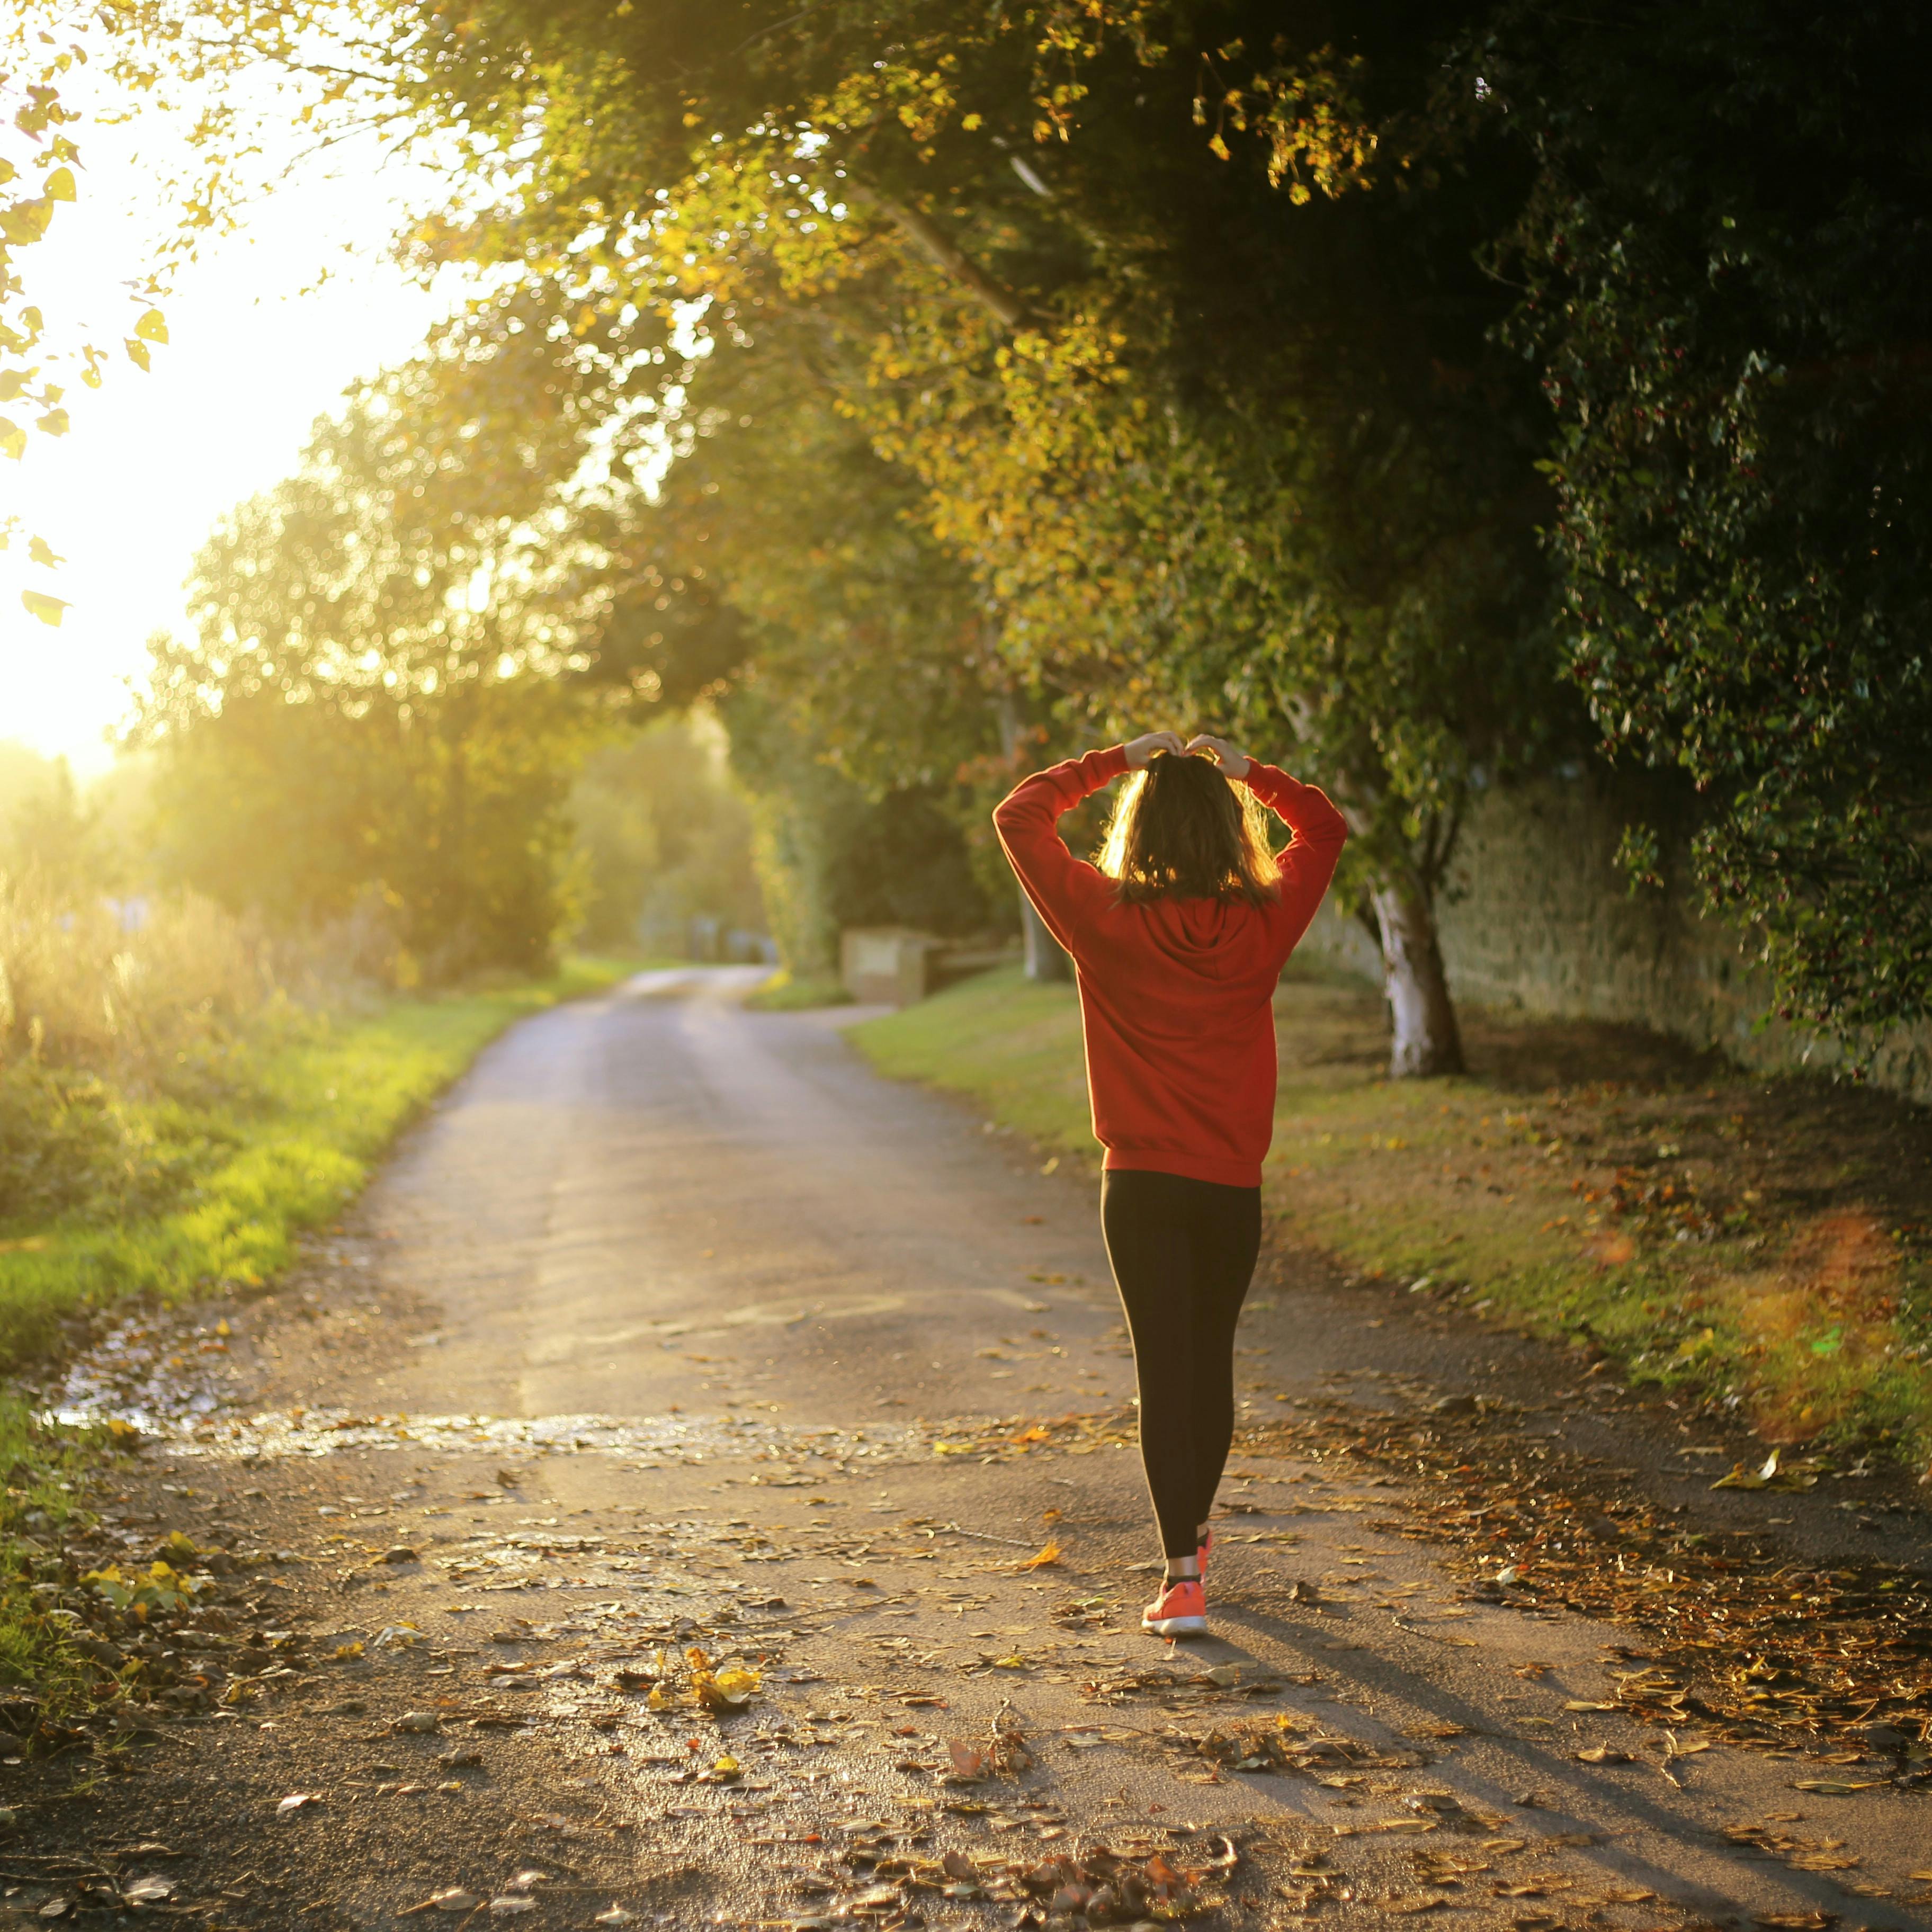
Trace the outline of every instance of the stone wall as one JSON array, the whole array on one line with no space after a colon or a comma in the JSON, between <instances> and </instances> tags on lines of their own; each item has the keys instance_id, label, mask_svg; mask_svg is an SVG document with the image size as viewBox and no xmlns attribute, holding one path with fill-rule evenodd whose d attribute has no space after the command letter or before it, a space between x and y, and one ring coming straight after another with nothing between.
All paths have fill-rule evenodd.
<instances>
[{"instance_id":1,"label":"stone wall","mask_svg":"<svg viewBox=\"0 0 1932 1932\"><path fill-rule=\"evenodd\" d=\"M1759 1027L1766 984L1746 940L1696 912L1689 892L1678 884L1633 897L1615 856L1624 825L1640 817L1663 825L1684 824L1682 807L1665 791L1587 770L1574 778L1492 792L1480 802L1464 832L1449 893L1439 910L1442 944L1453 993L1458 1000L1546 1017L1583 1018L1641 1024L1701 1046L1718 1046L1742 1064L1773 1070L1830 1067L1837 1054L1780 1026ZM1378 982L1379 952L1362 925L1330 902L1304 944L1318 957ZM1932 1034L1920 1030L1899 1036L1874 1071L1881 1084L1932 1100Z\"/></svg>"}]
</instances>

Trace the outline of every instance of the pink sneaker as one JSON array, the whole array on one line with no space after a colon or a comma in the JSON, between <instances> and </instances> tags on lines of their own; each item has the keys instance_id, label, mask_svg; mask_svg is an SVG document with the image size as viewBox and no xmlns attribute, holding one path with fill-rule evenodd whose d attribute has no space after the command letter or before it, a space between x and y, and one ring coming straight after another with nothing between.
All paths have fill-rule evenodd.
<instances>
[{"instance_id":1,"label":"pink sneaker","mask_svg":"<svg viewBox=\"0 0 1932 1932\"><path fill-rule=\"evenodd\" d=\"M1206 1634L1204 1592L1198 1579L1184 1579L1167 1581L1157 1599L1144 1612L1142 1625L1144 1631L1166 1638Z\"/></svg>"}]
</instances>

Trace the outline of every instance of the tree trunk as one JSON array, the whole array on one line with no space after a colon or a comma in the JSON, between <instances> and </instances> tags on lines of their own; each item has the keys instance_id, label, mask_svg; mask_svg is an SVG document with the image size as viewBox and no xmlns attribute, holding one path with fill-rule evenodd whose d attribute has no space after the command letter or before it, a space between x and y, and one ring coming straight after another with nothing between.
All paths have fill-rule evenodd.
<instances>
[{"instance_id":1,"label":"tree trunk","mask_svg":"<svg viewBox=\"0 0 1932 1932\"><path fill-rule=\"evenodd\" d=\"M1394 1028L1389 1075L1393 1078L1419 1078L1462 1072L1465 1065L1455 1012L1448 987L1430 896L1412 881L1379 886L1371 895L1379 931L1384 966L1384 987Z\"/></svg>"},{"instance_id":2,"label":"tree trunk","mask_svg":"<svg viewBox=\"0 0 1932 1932\"><path fill-rule=\"evenodd\" d=\"M1027 980L1040 983L1067 983L1074 978L1072 960L1054 937L1023 890L1019 893Z\"/></svg>"}]
</instances>

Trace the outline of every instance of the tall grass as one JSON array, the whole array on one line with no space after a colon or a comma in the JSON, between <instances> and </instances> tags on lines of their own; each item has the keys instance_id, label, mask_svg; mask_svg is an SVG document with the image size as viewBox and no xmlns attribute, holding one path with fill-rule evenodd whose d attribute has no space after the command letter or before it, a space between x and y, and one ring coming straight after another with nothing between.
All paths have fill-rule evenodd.
<instances>
[{"instance_id":1,"label":"tall grass","mask_svg":"<svg viewBox=\"0 0 1932 1932\"><path fill-rule=\"evenodd\" d=\"M279 981L267 941L212 902L190 894L122 901L65 889L31 868L0 878L0 1064L35 1064L92 1069L128 1082L153 1082L242 1022L257 1017L275 997Z\"/></svg>"}]
</instances>

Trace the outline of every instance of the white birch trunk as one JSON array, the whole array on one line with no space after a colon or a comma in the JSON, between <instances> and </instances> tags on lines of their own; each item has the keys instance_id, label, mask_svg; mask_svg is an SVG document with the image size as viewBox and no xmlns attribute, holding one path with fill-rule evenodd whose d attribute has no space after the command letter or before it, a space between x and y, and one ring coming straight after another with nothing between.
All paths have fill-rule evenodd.
<instances>
[{"instance_id":1,"label":"white birch trunk","mask_svg":"<svg viewBox=\"0 0 1932 1932\"><path fill-rule=\"evenodd\" d=\"M1465 1064L1454 1008L1448 988L1432 905L1426 894L1406 882L1379 886L1371 896L1380 933L1384 969L1384 988L1394 1029L1389 1072L1392 1078L1419 1078L1462 1072Z\"/></svg>"}]
</instances>

